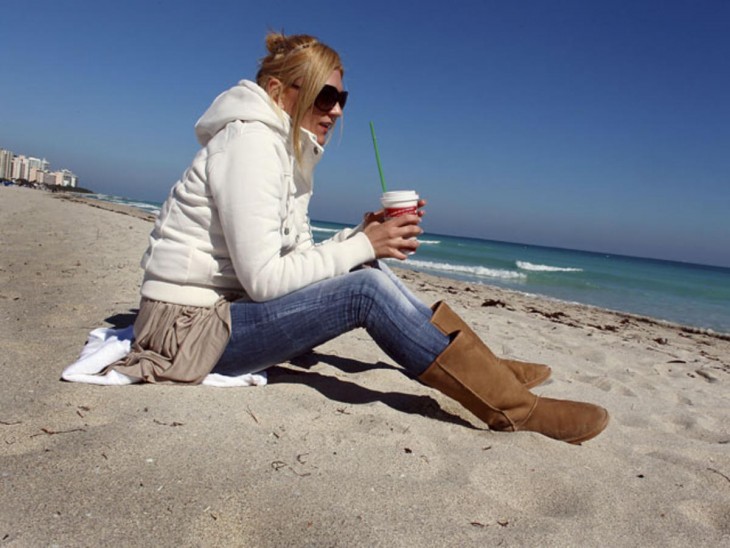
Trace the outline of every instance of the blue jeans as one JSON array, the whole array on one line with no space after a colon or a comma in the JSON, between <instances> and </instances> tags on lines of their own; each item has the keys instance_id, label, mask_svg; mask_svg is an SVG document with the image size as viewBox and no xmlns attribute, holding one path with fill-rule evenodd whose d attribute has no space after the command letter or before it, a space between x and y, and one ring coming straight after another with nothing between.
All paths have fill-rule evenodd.
<instances>
[{"instance_id":1,"label":"blue jeans","mask_svg":"<svg viewBox=\"0 0 730 548\"><path fill-rule=\"evenodd\" d=\"M316 283L274 300L263 302L250 302L238 301L231 303L232 332L229 342L213 372L227 374L253 373L303 354L311 349L355 328L363 327L386 354L413 375L420 375L448 345L451 340L430 323L432 310L413 295L385 264L378 262L371 267L360 268L347 274Z\"/></svg>"}]
</instances>

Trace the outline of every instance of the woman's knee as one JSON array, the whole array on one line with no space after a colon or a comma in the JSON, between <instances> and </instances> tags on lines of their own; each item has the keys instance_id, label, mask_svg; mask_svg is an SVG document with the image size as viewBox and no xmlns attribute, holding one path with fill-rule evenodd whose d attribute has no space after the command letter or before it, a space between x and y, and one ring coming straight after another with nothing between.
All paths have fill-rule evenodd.
<instances>
[{"instance_id":1,"label":"woman's knee","mask_svg":"<svg viewBox=\"0 0 730 548\"><path fill-rule=\"evenodd\" d=\"M397 306L396 302L403 298L401 293L387 274L375 268L364 268L352 273L354 285L351 285L353 310L356 316L358 326L365 327L373 309L383 309L389 306Z\"/></svg>"},{"instance_id":2,"label":"woman's knee","mask_svg":"<svg viewBox=\"0 0 730 548\"><path fill-rule=\"evenodd\" d=\"M376 298L396 292L397 288L389 276L378 268L363 268L352 274L357 274L357 288L358 292L367 297Z\"/></svg>"}]
</instances>

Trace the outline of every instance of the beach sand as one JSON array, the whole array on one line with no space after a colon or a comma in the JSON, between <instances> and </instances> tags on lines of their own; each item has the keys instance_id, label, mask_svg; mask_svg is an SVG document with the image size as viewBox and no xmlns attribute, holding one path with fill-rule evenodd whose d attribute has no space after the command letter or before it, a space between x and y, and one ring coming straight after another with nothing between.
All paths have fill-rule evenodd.
<instances>
[{"instance_id":1,"label":"beach sand","mask_svg":"<svg viewBox=\"0 0 730 548\"><path fill-rule=\"evenodd\" d=\"M553 379L534 391L545 396L581 399L606 406L612 419L604 434L578 447L532 433L496 433L445 396L406 377L361 329L329 342L299 361L271 369L268 386L226 389L198 386L144 385L105 387L60 382L61 369L76 360L90 329L131 323L138 302L139 264L151 226L148 216L117 206L90 207L83 201L20 188L0 188L0 373L0 482L0 543L4 546L498 546L730 546L730 342L728 338L645 319L402 270L402 277L428 304L446 298L498 354L552 365Z\"/></svg>"}]
</instances>

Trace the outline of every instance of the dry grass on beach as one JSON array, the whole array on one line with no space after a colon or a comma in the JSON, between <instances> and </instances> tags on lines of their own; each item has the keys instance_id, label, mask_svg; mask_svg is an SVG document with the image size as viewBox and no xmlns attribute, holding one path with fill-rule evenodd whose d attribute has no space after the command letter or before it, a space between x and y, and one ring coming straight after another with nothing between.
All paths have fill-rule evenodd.
<instances>
[{"instance_id":1,"label":"dry grass on beach","mask_svg":"<svg viewBox=\"0 0 730 548\"><path fill-rule=\"evenodd\" d=\"M273 368L266 387L223 389L195 386L153 386L101 387L60 382L61 369L76 359L90 329L104 325L127 325L133 318L141 274L138 264L151 227L149 217L121 206L87 203L26 189L0 187L0 366L3 382L0 386L0 544L11 546L486 546L730 546L730 342L726 338L647 319L406 271L400 275L427 303L446 298L498 354L551 364L554 377L535 391L546 396L582 399L606 406L612 417L605 433L578 447L530 433L495 433L448 398L406 377L361 329L325 344L297 362Z\"/></svg>"}]
</instances>

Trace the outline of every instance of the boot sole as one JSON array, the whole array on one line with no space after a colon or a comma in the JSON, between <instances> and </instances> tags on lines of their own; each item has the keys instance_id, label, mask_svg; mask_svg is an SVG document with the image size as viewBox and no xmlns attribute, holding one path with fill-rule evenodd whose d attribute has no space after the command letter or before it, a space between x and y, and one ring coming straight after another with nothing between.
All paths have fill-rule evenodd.
<instances>
[{"instance_id":1,"label":"boot sole","mask_svg":"<svg viewBox=\"0 0 730 548\"><path fill-rule=\"evenodd\" d=\"M609 422L609 416L607 412L605 418L605 419L597 428L590 432L578 438L571 439L567 440L558 440L572 444L579 445L586 441L590 440L600 434L607 426Z\"/></svg>"}]
</instances>

